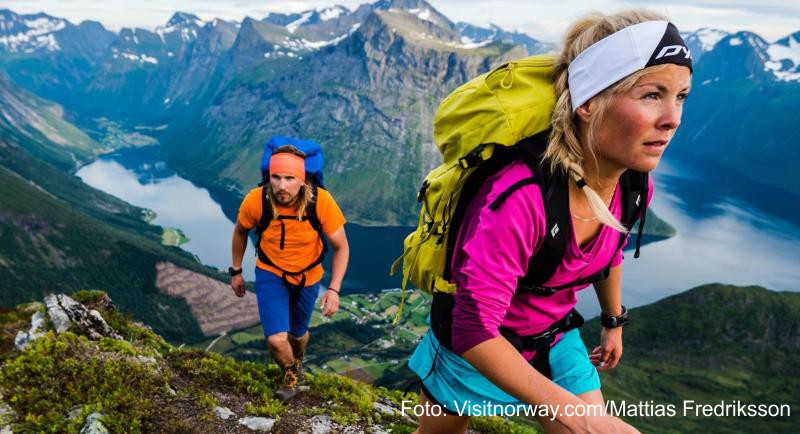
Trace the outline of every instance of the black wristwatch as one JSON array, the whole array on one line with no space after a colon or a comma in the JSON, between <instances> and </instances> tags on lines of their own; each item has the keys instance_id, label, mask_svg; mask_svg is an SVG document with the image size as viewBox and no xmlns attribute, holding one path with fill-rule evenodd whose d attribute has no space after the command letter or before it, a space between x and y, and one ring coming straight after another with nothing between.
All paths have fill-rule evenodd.
<instances>
[{"instance_id":1,"label":"black wristwatch","mask_svg":"<svg viewBox=\"0 0 800 434\"><path fill-rule=\"evenodd\" d=\"M621 327L625 325L629 322L628 312L625 306L622 304L622 313L618 316L610 316L602 312L600 317L602 326L606 328L614 328Z\"/></svg>"},{"instance_id":2,"label":"black wristwatch","mask_svg":"<svg viewBox=\"0 0 800 434\"><path fill-rule=\"evenodd\" d=\"M233 267L229 267L228 272L230 276L235 276L241 274L243 270L244 269L240 268L237 269Z\"/></svg>"}]
</instances>

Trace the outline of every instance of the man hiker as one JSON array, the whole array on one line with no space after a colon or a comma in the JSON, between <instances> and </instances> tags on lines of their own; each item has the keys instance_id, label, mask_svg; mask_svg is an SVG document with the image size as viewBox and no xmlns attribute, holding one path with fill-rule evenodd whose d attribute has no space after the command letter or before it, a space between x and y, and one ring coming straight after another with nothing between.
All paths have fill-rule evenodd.
<instances>
[{"instance_id":1,"label":"man hiker","mask_svg":"<svg viewBox=\"0 0 800 434\"><path fill-rule=\"evenodd\" d=\"M341 285L349 260L349 248L344 227L345 217L329 192L318 185L315 178L305 171L305 153L290 145L276 148L269 159L268 180L248 193L240 206L232 241L231 287L238 298L245 295L244 279L241 274L241 266L249 231L256 228L258 240L256 244L257 256L255 274L255 287L262 326L271 358L282 368L280 389L275 393L278 398L285 401L291 399L297 392L297 383L301 379L303 358L309 338L308 328L323 274L322 259L327 249L326 236L333 249L332 272L330 283L321 300L322 315L329 318L338 310Z\"/></svg>"}]
</instances>

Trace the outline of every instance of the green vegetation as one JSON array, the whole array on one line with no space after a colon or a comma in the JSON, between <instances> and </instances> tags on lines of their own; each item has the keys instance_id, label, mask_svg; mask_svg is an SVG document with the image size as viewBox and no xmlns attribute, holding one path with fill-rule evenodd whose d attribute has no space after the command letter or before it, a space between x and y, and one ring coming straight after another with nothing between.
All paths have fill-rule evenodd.
<instances>
[{"instance_id":1,"label":"green vegetation","mask_svg":"<svg viewBox=\"0 0 800 434\"><path fill-rule=\"evenodd\" d=\"M800 339L800 294L774 292L758 287L739 287L711 283L631 311L632 322L624 330L625 352L622 361L616 369L601 375L606 398L629 403L650 402L676 405L677 417L632 417L627 419L643 432L652 433L700 432L711 433L751 432L794 433L797 427L796 418L744 417L683 417L683 400L709 404L731 403L737 400L747 404L789 404L794 411L800 410ZM589 322L582 332L588 347L596 344L600 329L598 320Z\"/></svg>"},{"instance_id":2,"label":"green vegetation","mask_svg":"<svg viewBox=\"0 0 800 434\"><path fill-rule=\"evenodd\" d=\"M128 147L137 147L157 145L159 141L150 136L137 132L131 132L125 129L120 123L102 117L94 120L94 125L91 129L93 134L106 150L110 150Z\"/></svg>"},{"instance_id":3,"label":"green vegetation","mask_svg":"<svg viewBox=\"0 0 800 434\"><path fill-rule=\"evenodd\" d=\"M183 244L189 242L189 238L178 228L170 228L164 227L162 235L162 244L166 246L170 246L179 247Z\"/></svg>"},{"instance_id":4,"label":"green vegetation","mask_svg":"<svg viewBox=\"0 0 800 434\"><path fill-rule=\"evenodd\" d=\"M21 352L5 344L6 337L29 326L25 318L41 308L41 304L23 305L0 313L0 340L3 344L0 356L5 361L0 367L0 399L14 412L9 417L14 432L78 432L90 413L100 412L102 423L112 432L186 434L199 431L214 434L226 433L237 420L222 421L214 413L215 406L224 406L240 417L248 415L277 418L275 431L294 433L292 421L324 413L340 425L362 427L379 425L397 432L412 432L415 424L411 419L375 410L373 406L376 400L399 411L403 399L418 403L418 396L373 386L341 376L328 374L307 374L308 389L288 406L274 398L278 368L274 365L241 361L195 349L183 349L170 345L147 328L124 319L124 315L114 309L110 299L102 291L82 291L75 294L75 299L96 310L123 336L122 340L103 338L97 341L69 331L57 335L52 329ZM535 432L511 422L497 418L475 419L474 426L480 433L530 433Z\"/></svg>"},{"instance_id":5,"label":"green vegetation","mask_svg":"<svg viewBox=\"0 0 800 434\"><path fill-rule=\"evenodd\" d=\"M323 318L317 310L313 313L311 323L311 336L305 362L306 368L312 373L338 373L380 386L400 388L411 378L412 373L405 365L417 342L427 330L426 319L430 304L430 297L422 292L415 291L408 294L403 314L398 327L393 327L392 322L400 302L400 291L387 291L377 294L353 294L342 296L340 303L340 311L332 318ZM217 340L209 350L241 360L263 361L269 359L262 331L259 325L230 334ZM211 343L211 339L196 345L197 348L205 348Z\"/></svg>"}]
</instances>

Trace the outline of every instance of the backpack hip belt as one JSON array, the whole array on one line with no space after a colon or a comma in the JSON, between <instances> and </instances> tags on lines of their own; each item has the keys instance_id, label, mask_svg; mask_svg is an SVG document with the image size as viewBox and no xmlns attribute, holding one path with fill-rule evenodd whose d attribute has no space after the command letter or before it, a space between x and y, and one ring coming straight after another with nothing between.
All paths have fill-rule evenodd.
<instances>
[{"instance_id":1,"label":"backpack hip belt","mask_svg":"<svg viewBox=\"0 0 800 434\"><path fill-rule=\"evenodd\" d=\"M505 327L500 327L499 332L521 353L525 350L535 352L534 358L529 361L531 365L547 378L551 378L551 371L549 359L550 348L557 335L582 326L585 319L573 308L569 313L542 332L532 335L521 336ZM455 302L455 295L441 292L434 292L431 310L431 331L445 348L452 350L452 314Z\"/></svg>"},{"instance_id":2,"label":"backpack hip belt","mask_svg":"<svg viewBox=\"0 0 800 434\"><path fill-rule=\"evenodd\" d=\"M499 332L521 353L524 351L535 351L534 357L528 363L539 371L542 375L552 380L552 374L549 359L550 350L555 339L559 334L581 327L584 323L584 319L577 310L573 308L572 310L559 320L554 323L544 332L534 335L521 336L506 327L500 327Z\"/></svg>"}]
</instances>

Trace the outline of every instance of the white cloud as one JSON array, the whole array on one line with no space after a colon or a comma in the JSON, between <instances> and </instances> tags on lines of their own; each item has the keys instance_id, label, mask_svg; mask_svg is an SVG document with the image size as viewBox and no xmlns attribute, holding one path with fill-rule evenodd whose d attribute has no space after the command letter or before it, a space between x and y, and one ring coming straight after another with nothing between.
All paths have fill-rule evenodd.
<instances>
[{"instance_id":1,"label":"white cloud","mask_svg":"<svg viewBox=\"0 0 800 434\"><path fill-rule=\"evenodd\" d=\"M609 13L632 7L646 7L668 13L681 30L694 30L701 27L713 27L731 31L752 30L771 42L800 29L800 2L772 0L672 0L655 3L642 0L597 0L592 2L575 0L543 1L500 0L431 0L431 4L451 20L483 25L494 23L508 30L519 30L541 39L557 41L571 21L594 10ZM271 12L290 13L340 4L355 10L364 0L177 0L169 1L147 0L109 0L102 2L87 0L4 0L3 6L20 13L45 12L77 22L88 19L98 20L113 31L124 27L141 27L151 29L164 24L175 11L193 12L206 21L216 18L241 21L245 16L261 19Z\"/></svg>"}]
</instances>

